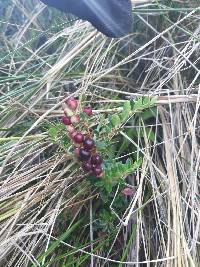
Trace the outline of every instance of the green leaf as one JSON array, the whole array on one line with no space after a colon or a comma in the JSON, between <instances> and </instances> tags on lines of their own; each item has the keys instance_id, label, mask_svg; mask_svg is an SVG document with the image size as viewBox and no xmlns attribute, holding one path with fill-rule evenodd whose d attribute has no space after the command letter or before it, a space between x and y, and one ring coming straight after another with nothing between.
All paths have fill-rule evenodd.
<instances>
[{"instance_id":1,"label":"green leaf","mask_svg":"<svg viewBox=\"0 0 200 267\"><path fill-rule=\"evenodd\" d=\"M70 144L69 138L66 134L65 136L62 136L60 140L61 143L66 147L68 147Z\"/></svg>"},{"instance_id":2,"label":"green leaf","mask_svg":"<svg viewBox=\"0 0 200 267\"><path fill-rule=\"evenodd\" d=\"M122 121L125 121L128 117L129 114L125 111L122 111L122 113L120 113L120 117Z\"/></svg>"},{"instance_id":3,"label":"green leaf","mask_svg":"<svg viewBox=\"0 0 200 267\"><path fill-rule=\"evenodd\" d=\"M101 150L106 148L108 145L109 144L105 141L100 141L96 140L96 146L99 147L97 148Z\"/></svg>"},{"instance_id":4,"label":"green leaf","mask_svg":"<svg viewBox=\"0 0 200 267\"><path fill-rule=\"evenodd\" d=\"M56 127L51 127L50 129L49 127L48 133L51 138L55 140L57 136L58 132L58 131Z\"/></svg>"},{"instance_id":5,"label":"green leaf","mask_svg":"<svg viewBox=\"0 0 200 267\"><path fill-rule=\"evenodd\" d=\"M132 110L132 109L130 101L126 101L123 106L124 113L125 111L128 115Z\"/></svg>"},{"instance_id":6,"label":"green leaf","mask_svg":"<svg viewBox=\"0 0 200 267\"><path fill-rule=\"evenodd\" d=\"M143 108L150 107L151 105L151 98L149 97L142 97Z\"/></svg>"},{"instance_id":7,"label":"green leaf","mask_svg":"<svg viewBox=\"0 0 200 267\"><path fill-rule=\"evenodd\" d=\"M55 126L57 130L65 130L66 128L67 127L63 124L61 123L57 123L59 124L55 124L57 125Z\"/></svg>"},{"instance_id":8,"label":"green leaf","mask_svg":"<svg viewBox=\"0 0 200 267\"><path fill-rule=\"evenodd\" d=\"M130 159L129 159L125 162L127 163L118 162L114 161L105 163L104 168L104 175L101 179L101 180L96 183L96 187L97 186L103 189L103 188L109 193L111 193L114 186L121 183L121 179L127 176L132 173L137 169L139 168L142 162L142 159L138 159L138 160L134 162Z\"/></svg>"},{"instance_id":9,"label":"green leaf","mask_svg":"<svg viewBox=\"0 0 200 267\"><path fill-rule=\"evenodd\" d=\"M131 102L132 109L136 112L139 112L147 108L149 108L155 106L156 102L157 102L157 98L155 97L141 97L139 98L133 102Z\"/></svg>"},{"instance_id":10,"label":"green leaf","mask_svg":"<svg viewBox=\"0 0 200 267\"><path fill-rule=\"evenodd\" d=\"M155 106L157 102L157 96L153 97L151 97L151 101L149 102L151 102L151 106Z\"/></svg>"},{"instance_id":11,"label":"green leaf","mask_svg":"<svg viewBox=\"0 0 200 267\"><path fill-rule=\"evenodd\" d=\"M83 112L81 112L80 115L81 120L84 121L88 121L89 118L87 114Z\"/></svg>"},{"instance_id":12,"label":"green leaf","mask_svg":"<svg viewBox=\"0 0 200 267\"><path fill-rule=\"evenodd\" d=\"M132 166L133 170L135 170L139 168L141 166L142 162L142 158L139 158L138 160L134 162Z\"/></svg>"},{"instance_id":13,"label":"green leaf","mask_svg":"<svg viewBox=\"0 0 200 267\"><path fill-rule=\"evenodd\" d=\"M115 114L111 116L111 122L114 127L116 127L120 125L121 124L121 120L119 116L116 114Z\"/></svg>"},{"instance_id":14,"label":"green leaf","mask_svg":"<svg viewBox=\"0 0 200 267\"><path fill-rule=\"evenodd\" d=\"M138 98L134 103L134 111L137 111L143 109L143 103L142 98Z\"/></svg>"}]
</instances>

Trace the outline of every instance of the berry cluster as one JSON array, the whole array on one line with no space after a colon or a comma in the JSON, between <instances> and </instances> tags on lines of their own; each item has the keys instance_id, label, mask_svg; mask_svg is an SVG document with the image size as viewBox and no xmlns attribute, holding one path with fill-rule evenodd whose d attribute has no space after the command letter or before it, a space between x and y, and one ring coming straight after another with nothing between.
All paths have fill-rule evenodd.
<instances>
[{"instance_id":1,"label":"berry cluster","mask_svg":"<svg viewBox=\"0 0 200 267\"><path fill-rule=\"evenodd\" d=\"M89 172L93 173L96 177L101 177L103 176L103 172L102 165L103 161L101 156L96 150L95 143L92 137L91 136L91 132L90 134L86 134L79 131L81 119L79 115L77 114L78 102L77 100L73 98L68 98L63 105L65 116L62 117L62 121L67 127L68 134L75 146L74 151L78 158L81 162L82 164L82 168L85 172ZM92 116L93 113L91 107L84 107L83 112L89 116Z\"/></svg>"}]
</instances>

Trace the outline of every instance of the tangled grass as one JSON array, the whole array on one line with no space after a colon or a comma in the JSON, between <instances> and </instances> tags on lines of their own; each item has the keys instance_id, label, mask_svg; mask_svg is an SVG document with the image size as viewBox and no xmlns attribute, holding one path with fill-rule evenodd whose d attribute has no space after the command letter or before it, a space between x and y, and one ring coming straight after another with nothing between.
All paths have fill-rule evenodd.
<instances>
[{"instance_id":1,"label":"tangled grass","mask_svg":"<svg viewBox=\"0 0 200 267\"><path fill-rule=\"evenodd\" d=\"M95 31L88 22L76 21L72 17L47 8L36 0L28 1L18 0L6 1L2 0L0 10L0 143L0 174L0 266L140 266L195 267L200 266L199 166L200 160L199 140L200 70L200 22L199 1L137 1L133 9L134 21L133 34L119 40L108 39ZM130 154L142 154L142 165L137 171L126 178L136 191L133 197L129 198L128 215L125 216L127 225L120 222L108 231L102 229L112 223L112 215L102 217L103 227L99 232L95 228L97 219L95 213L98 202L98 193L93 190L73 160L60 145L49 138L47 127L52 127L62 114L61 105L66 93L77 96L83 105L89 102L94 106L95 120L99 122L101 114L113 113L126 100L143 96L156 97L156 115L146 120L137 120L137 124L125 125L123 130L128 129L129 134L122 133L121 138L131 144L129 149L124 150L124 157ZM118 147L110 147L115 151Z\"/></svg>"}]
</instances>

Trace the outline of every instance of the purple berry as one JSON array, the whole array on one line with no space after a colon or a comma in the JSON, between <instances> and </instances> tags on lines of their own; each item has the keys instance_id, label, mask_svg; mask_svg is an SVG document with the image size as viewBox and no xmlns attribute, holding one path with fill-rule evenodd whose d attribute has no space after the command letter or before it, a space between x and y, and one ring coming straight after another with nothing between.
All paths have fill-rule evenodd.
<instances>
[{"instance_id":1,"label":"purple berry","mask_svg":"<svg viewBox=\"0 0 200 267\"><path fill-rule=\"evenodd\" d=\"M87 161L83 163L82 167L84 171L88 172L92 170L92 165L90 161Z\"/></svg>"},{"instance_id":2,"label":"purple berry","mask_svg":"<svg viewBox=\"0 0 200 267\"><path fill-rule=\"evenodd\" d=\"M92 109L91 107L84 107L83 112L85 113L89 116L91 116L93 114Z\"/></svg>"},{"instance_id":3,"label":"purple berry","mask_svg":"<svg viewBox=\"0 0 200 267\"><path fill-rule=\"evenodd\" d=\"M81 133L76 133L76 134L73 138L73 139L76 143L81 144L84 140L84 135Z\"/></svg>"},{"instance_id":4,"label":"purple berry","mask_svg":"<svg viewBox=\"0 0 200 267\"><path fill-rule=\"evenodd\" d=\"M63 124L67 125L71 125L72 124L70 118L66 116L63 116L62 119Z\"/></svg>"},{"instance_id":5,"label":"purple berry","mask_svg":"<svg viewBox=\"0 0 200 267\"><path fill-rule=\"evenodd\" d=\"M98 165L93 168L93 173L98 177L100 177L102 175L103 171L102 167L100 166L102 165Z\"/></svg>"},{"instance_id":6,"label":"purple berry","mask_svg":"<svg viewBox=\"0 0 200 267\"><path fill-rule=\"evenodd\" d=\"M100 165L103 161L100 155L98 154L94 154L93 156L92 154L91 161L93 165Z\"/></svg>"},{"instance_id":7,"label":"purple berry","mask_svg":"<svg viewBox=\"0 0 200 267\"><path fill-rule=\"evenodd\" d=\"M84 161L88 161L90 158L91 157L91 153L83 148L80 148L80 152L79 155L81 160Z\"/></svg>"},{"instance_id":8,"label":"purple berry","mask_svg":"<svg viewBox=\"0 0 200 267\"><path fill-rule=\"evenodd\" d=\"M85 149L90 150L94 147L94 143L93 139L89 138L86 138L83 143L83 145Z\"/></svg>"}]
</instances>

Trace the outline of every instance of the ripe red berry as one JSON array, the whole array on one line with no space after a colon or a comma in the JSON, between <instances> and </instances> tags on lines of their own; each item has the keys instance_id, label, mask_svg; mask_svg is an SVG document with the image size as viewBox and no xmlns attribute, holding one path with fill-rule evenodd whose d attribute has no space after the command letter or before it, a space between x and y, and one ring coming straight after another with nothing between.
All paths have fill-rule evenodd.
<instances>
[{"instance_id":1,"label":"ripe red berry","mask_svg":"<svg viewBox=\"0 0 200 267\"><path fill-rule=\"evenodd\" d=\"M71 120L72 124L76 124L80 122L80 116L78 115L73 115L71 118Z\"/></svg>"},{"instance_id":2,"label":"ripe red berry","mask_svg":"<svg viewBox=\"0 0 200 267\"><path fill-rule=\"evenodd\" d=\"M121 192L126 196L133 196L135 193L134 189L128 187L126 188Z\"/></svg>"},{"instance_id":3,"label":"ripe red berry","mask_svg":"<svg viewBox=\"0 0 200 267\"><path fill-rule=\"evenodd\" d=\"M76 109L78 105L78 104L77 100L73 98L70 98L65 101L65 102L68 106L70 109L75 110L76 110Z\"/></svg>"},{"instance_id":4,"label":"ripe red berry","mask_svg":"<svg viewBox=\"0 0 200 267\"><path fill-rule=\"evenodd\" d=\"M93 156L92 154L91 161L93 165L100 165L103 161L100 155L98 154L94 154Z\"/></svg>"},{"instance_id":5,"label":"ripe red berry","mask_svg":"<svg viewBox=\"0 0 200 267\"><path fill-rule=\"evenodd\" d=\"M92 165L90 161L87 161L83 163L82 167L84 171L88 172L92 170Z\"/></svg>"},{"instance_id":6,"label":"ripe red berry","mask_svg":"<svg viewBox=\"0 0 200 267\"><path fill-rule=\"evenodd\" d=\"M78 147L76 147L74 151L77 156L81 155L80 154L80 148Z\"/></svg>"},{"instance_id":7,"label":"ripe red berry","mask_svg":"<svg viewBox=\"0 0 200 267\"><path fill-rule=\"evenodd\" d=\"M73 138L73 139L76 143L81 144L84 140L84 135L81 133L76 133L76 134Z\"/></svg>"},{"instance_id":8,"label":"ripe red berry","mask_svg":"<svg viewBox=\"0 0 200 267\"><path fill-rule=\"evenodd\" d=\"M97 177L102 175L103 171L102 167L100 166L102 165L98 165L93 168L93 172Z\"/></svg>"},{"instance_id":9,"label":"ripe red berry","mask_svg":"<svg viewBox=\"0 0 200 267\"><path fill-rule=\"evenodd\" d=\"M76 131L75 127L71 125L68 125L67 127L67 131L70 133L72 133Z\"/></svg>"},{"instance_id":10,"label":"ripe red berry","mask_svg":"<svg viewBox=\"0 0 200 267\"><path fill-rule=\"evenodd\" d=\"M79 155L81 160L84 161L88 161L90 158L91 157L91 153L83 148L80 148L80 152Z\"/></svg>"},{"instance_id":11,"label":"ripe red berry","mask_svg":"<svg viewBox=\"0 0 200 267\"><path fill-rule=\"evenodd\" d=\"M72 140L73 139L74 140L75 135L76 137L77 132L75 130L74 132L70 132L69 134Z\"/></svg>"},{"instance_id":12,"label":"ripe red berry","mask_svg":"<svg viewBox=\"0 0 200 267\"><path fill-rule=\"evenodd\" d=\"M99 178L103 176L104 174L102 170L102 173L96 176Z\"/></svg>"},{"instance_id":13,"label":"ripe red berry","mask_svg":"<svg viewBox=\"0 0 200 267\"><path fill-rule=\"evenodd\" d=\"M93 139L89 138L86 138L83 143L84 148L88 149L86 150L90 150L94 147L94 143Z\"/></svg>"},{"instance_id":14,"label":"ripe red berry","mask_svg":"<svg viewBox=\"0 0 200 267\"><path fill-rule=\"evenodd\" d=\"M84 107L83 112L85 113L89 116L91 116L93 114L92 109L91 107Z\"/></svg>"},{"instance_id":15,"label":"ripe red berry","mask_svg":"<svg viewBox=\"0 0 200 267\"><path fill-rule=\"evenodd\" d=\"M67 125L71 125L71 121L69 117L63 116L62 119L61 119L63 124Z\"/></svg>"}]
</instances>

